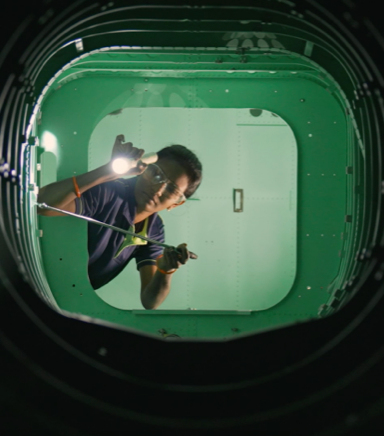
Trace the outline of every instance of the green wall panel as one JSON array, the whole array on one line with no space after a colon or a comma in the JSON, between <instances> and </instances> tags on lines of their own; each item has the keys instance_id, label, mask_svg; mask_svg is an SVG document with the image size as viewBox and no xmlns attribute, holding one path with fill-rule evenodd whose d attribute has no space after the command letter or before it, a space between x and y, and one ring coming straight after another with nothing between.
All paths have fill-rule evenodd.
<instances>
[{"instance_id":1,"label":"green wall panel","mask_svg":"<svg viewBox=\"0 0 384 436\"><path fill-rule=\"evenodd\" d=\"M195 195L196 199L168 213L164 210L162 215L166 230L166 242L175 246L186 241L192 251L198 253L199 259L180 269L172 280L172 291L160 309L239 310L265 310L280 302L290 291L296 273L297 145L292 131L282 119L266 111L247 109L227 109L127 108L115 115L108 115L97 125L90 139L88 170L93 170L109 161L111 150L105 145L113 142L116 133L124 133L126 141L131 140L136 147L153 152L173 143L182 144L193 150L201 160L204 170L204 181ZM140 286L137 282L137 271L123 272L125 295L113 282L97 292L105 301L122 308L134 308ZM234 212L233 190L237 188L244 190L244 212ZM117 295L121 296L121 302L117 302Z\"/></svg>"},{"instance_id":2,"label":"green wall panel","mask_svg":"<svg viewBox=\"0 0 384 436\"><path fill-rule=\"evenodd\" d=\"M204 180L193 201L169 213L162 213L166 226L166 242L173 244L184 242L199 255L198 261L190 261L175 277L170 296L157 311L145 311L140 304L138 274L133 263L110 284L95 293L87 282L86 223L71 217L39 217L39 226L44 232L40 240L46 273L53 295L61 308L155 334L166 325L185 337L224 337L236 323L242 333L261 330L297 321L316 318L320 306L330 298L326 288L337 278L348 225L345 221L347 178L345 167L351 164L347 151L353 146L342 98L333 82L316 71L315 66L302 60L303 70L292 74L289 63L270 58L269 69L260 55L250 61L261 66L256 73L231 71L199 72L195 74L143 70L130 72L128 59L124 59L126 71L88 71L75 65L53 83L41 106L41 123L38 127L40 140L47 131L57 139L57 181L85 172L106 162L110 155L115 136L121 133L136 146L152 152L172 143L180 143L197 152L204 166ZM233 213L233 188L245 189L244 213ZM251 108L265 110L259 118L252 115ZM181 332L182 316L186 316L185 331ZM130 277L130 287L126 289L126 275Z\"/></svg>"}]
</instances>

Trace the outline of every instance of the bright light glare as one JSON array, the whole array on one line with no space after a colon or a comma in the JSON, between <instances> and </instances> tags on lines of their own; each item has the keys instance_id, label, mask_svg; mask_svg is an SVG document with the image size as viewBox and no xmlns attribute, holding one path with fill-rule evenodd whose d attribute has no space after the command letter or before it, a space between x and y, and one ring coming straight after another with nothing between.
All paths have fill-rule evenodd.
<instances>
[{"instance_id":1,"label":"bright light glare","mask_svg":"<svg viewBox=\"0 0 384 436\"><path fill-rule=\"evenodd\" d=\"M55 135L54 135L48 131L44 131L43 135L42 136L42 141L41 145L44 149L47 152L51 152L57 155L58 151L58 141Z\"/></svg>"},{"instance_id":2,"label":"bright light glare","mask_svg":"<svg viewBox=\"0 0 384 436\"><path fill-rule=\"evenodd\" d=\"M114 160L112 164L112 167L116 174L123 174L127 172L130 168L131 167L129 159L123 158L118 158Z\"/></svg>"}]
</instances>

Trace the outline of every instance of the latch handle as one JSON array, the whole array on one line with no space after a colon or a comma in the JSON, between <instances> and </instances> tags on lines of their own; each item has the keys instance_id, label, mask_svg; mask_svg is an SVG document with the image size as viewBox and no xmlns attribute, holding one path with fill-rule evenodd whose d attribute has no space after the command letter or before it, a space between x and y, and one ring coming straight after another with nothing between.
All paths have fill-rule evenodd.
<instances>
[{"instance_id":1,"label":"latch handle","mask_svg":"<svg viewBox=\"0 0 384 436\"><path fill-rule=\"evenodd\" d=\"M244 190L242 189L234 189L234 212L243 212L244 194Z\"/></svg>"}]
</instances>

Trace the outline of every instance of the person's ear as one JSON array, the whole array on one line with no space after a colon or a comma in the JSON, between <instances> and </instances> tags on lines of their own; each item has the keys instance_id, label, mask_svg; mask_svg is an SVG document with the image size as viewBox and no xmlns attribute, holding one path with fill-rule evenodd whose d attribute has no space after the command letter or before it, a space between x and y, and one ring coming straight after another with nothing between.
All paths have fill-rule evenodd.
<instances>
[{"instance_id":1,"label":"person's ear","mask_svg":"<svg viewBox=\"0 0 384 436\"><path fill-rule=\"evenodd\" d=\"M173 204L173 205L168 207L167 210L169 211L174 208L180 206L185 203L185 199L184 201L178 204Z\"/></svg>"}]
</instances>

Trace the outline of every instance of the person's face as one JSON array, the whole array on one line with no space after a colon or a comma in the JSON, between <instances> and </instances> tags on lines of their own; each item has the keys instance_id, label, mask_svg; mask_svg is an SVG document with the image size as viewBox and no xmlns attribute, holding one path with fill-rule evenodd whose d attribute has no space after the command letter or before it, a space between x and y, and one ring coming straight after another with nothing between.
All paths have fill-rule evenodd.
<instances>
[{"instance_id":1,"label":"person's face","mask_svg":"<svg viewBox=\"0 0 384 436\"><path fill-rule=\"evenodd\" d=\"M170 195L165 188L166 188L166 184L154 184L144 173L138 177L135 189L135 197L138 209L144 211L152 213L158 212L167 209L172 209L184 203L179 204L175 204L178 200L178 195ZM175 184L181 193L184 193L188 186L189 180L183 168L176 161L165 159L161 159L154 165L157 165L168 179Z\"/></svg>"}]
</instances>

